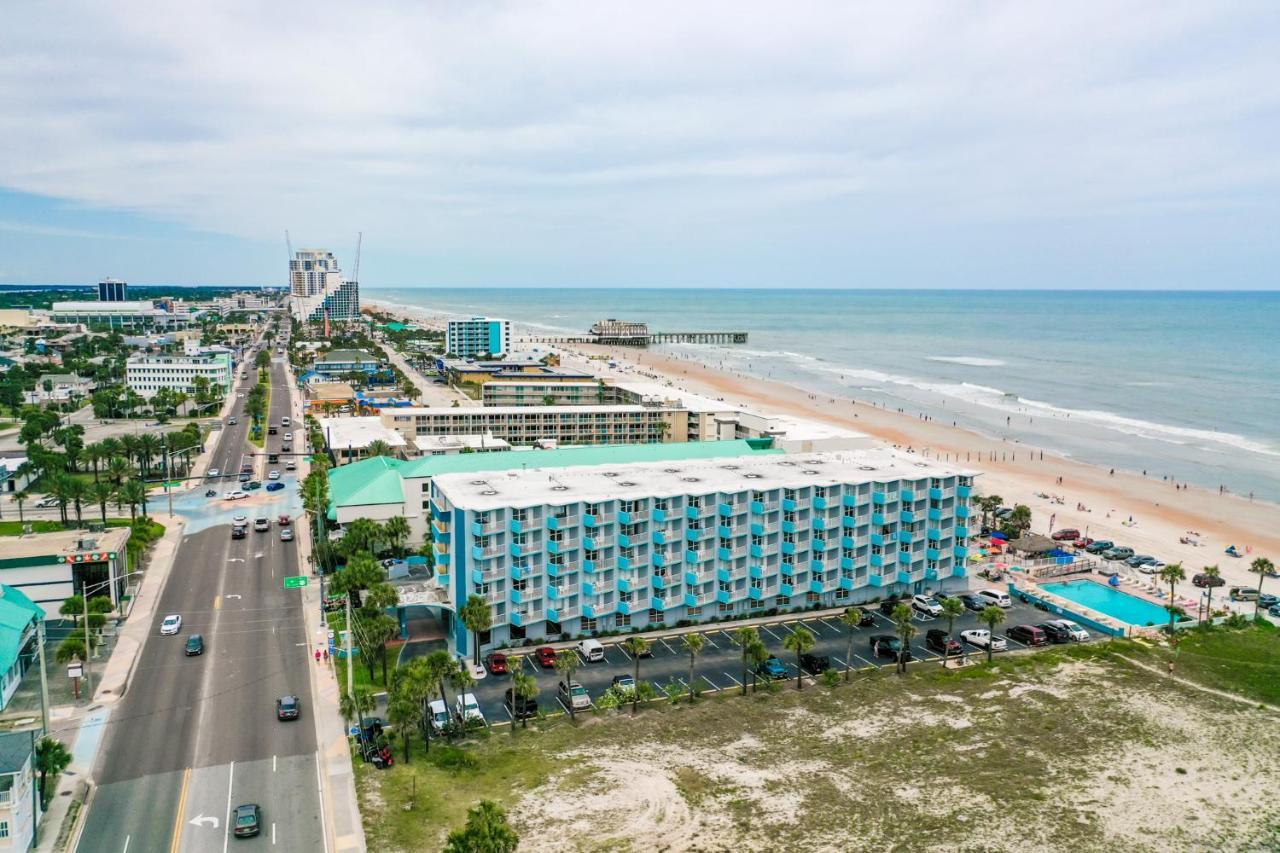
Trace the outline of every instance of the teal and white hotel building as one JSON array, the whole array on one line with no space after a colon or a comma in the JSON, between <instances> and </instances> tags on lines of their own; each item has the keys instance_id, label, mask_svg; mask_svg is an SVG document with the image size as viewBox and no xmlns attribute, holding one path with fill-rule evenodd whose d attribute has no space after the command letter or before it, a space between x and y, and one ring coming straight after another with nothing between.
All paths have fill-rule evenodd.
<instances>
[{"instance_id":1,"label":"teal and white hotel building","mask_svg":"<svg viewBox=\"0 0 1280 853\"><path fill-rule=\"evenodd\" d=\"M477 316L466 319L449 320L446 329L446 351L459 358L471 358L482 355L501 356L511 352L511 336L510 321L503 319Z\"/></svg>"},{"instance_id":2,"label":"teal and white hotel building","mask_svg":"<svg viewBox=\"0 0 1280 853\"><path fill-rule=\"evenodd\" d=\"M446 583L454 608L476 593L490 603L494 627L480 640L484 649L514 641L747 616L773 608L836 607L885 596L964 586L968 552L974 472L877 447L839 451L795 453L768 451L716 458L655 458L640 462L544 468L529 464L504 470L436 474L426 491L437 580ZM458 620L449 620L450 642L457 654L469 653L470 635Z\"/></svg>"}]
</instances>

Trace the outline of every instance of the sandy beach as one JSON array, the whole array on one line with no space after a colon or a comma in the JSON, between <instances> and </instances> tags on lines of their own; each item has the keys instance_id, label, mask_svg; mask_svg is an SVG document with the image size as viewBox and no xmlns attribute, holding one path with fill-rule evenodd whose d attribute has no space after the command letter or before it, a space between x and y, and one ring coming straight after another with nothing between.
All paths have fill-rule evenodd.
<instances>
[{"instance_id":1,"label":"sandy beach","mask_svg":"<svg viewBox=\"0 0 1280 853\"><path fill-rule=\"evenodd\" d=\"M1181 562L1189 577L1207 565L1217 564L1230 585L1257 585L1248 563L1260 555L1280 563L1280 505L1161 479L1159 474L1106 469L1054 454L1027 444L1001 440L910 412L889 410L847 397L818 396L778 382L715 369L695 361L650 350L578 345L557 348L565 367L606 377L642 378L765 413L789 414L864 432L901 449L957 463L982 473L977 482L981 493L1000 495L1006 504L1023 503L1033 510L1033 531L1047 533L1053 518L1053 529L1076 528L1096 539L1110 539L1168 562ZM370 308L402 316L433 327L443 327L445 319L428 311L368 303ZM1245 558L1234 558L1224 553L1231 544L1245 552ZM1182 544L1179 539L1194 532L1200 545ZM1192 592L1188 581L1180 595Z\"/></svg>"}]
</instances>

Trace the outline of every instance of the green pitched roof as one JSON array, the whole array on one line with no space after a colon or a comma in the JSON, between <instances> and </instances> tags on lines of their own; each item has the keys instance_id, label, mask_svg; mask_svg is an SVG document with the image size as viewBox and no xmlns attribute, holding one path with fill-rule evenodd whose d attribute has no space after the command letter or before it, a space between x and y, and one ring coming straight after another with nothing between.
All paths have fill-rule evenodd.
<instances>
[{"instance_id":1,"label":"green pitched roof","mask_svg":"<svg viewBox=\"0 0 1280 853\"><path fill-rule=\"evenodd\" d=\"M668 443L573 446L553 450L464 453L424 457L407 462L386 457L374 457L331 470L329 474L330 507L328 515L333 520L338 506L352 506L403 502L402 478L427 478L444 474L500 471L523 467L550 468L648 462L667 462L781 453L755 440L729 440Z\"/></svg>"},{"instance_id":2,"label":"green pitched roof","mask_svg":"<svg viewBox=\"0 0 1280 853\"><path fill-rule=\"evenodd\" d=\"M33 619L44 619L44 611L30 600L22 591L10 586L0 583L0 668L6 671L16 660L21 649L22 635Z\"/></svg>"}]
</instances>

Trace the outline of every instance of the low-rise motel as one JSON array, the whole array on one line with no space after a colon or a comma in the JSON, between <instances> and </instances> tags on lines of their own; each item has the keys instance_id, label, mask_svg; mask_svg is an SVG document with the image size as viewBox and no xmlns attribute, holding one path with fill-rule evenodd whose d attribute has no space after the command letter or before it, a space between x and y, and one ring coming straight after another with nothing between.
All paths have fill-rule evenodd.
<instances>
[{"instance_id":1,"label":"low-rise motel","mask_svg":"<svg viewBox=\"0 0 1280 853\"><path fill-rule=\"evenodd\" d=\"M490 602L494 627L482 637L482 648L523 640L747 616L767 609L847 605L894 593L907 594L962 585L967 559L969 504L974 472L879 448L783 454L766 439L630 445L426 458L409 463L374 459L334 471L334 492L353 491L330 518L420 516L415 532L428 520L435 584L428 606L437 607L454 652L470 653L471 636L451 613L473 593ZM381 504L382 512L354 511L360 501Z\"/></svg>"}]
</instances>

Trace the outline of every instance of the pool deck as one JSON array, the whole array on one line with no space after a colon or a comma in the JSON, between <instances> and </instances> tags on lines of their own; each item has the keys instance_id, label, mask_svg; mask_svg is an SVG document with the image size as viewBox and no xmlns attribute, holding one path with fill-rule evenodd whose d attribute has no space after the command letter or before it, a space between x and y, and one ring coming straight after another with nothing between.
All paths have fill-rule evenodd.
<instances>
[{"instance_id":1,"label":"pool deck","mask_svg":"<svg viewBox=\"0 0 1280 853\"><path fill-rule=\"evenodd\" d=\"M1156 583L1146 584L1119 575L1120 585L1112 586L1107 578L1089 573L1085 573L1040 579L1032 578L1021 572L1015 572L1010 582L1010 594L1021 590L1039 597L1065 611L1073 611L1094 621L1122 632L1126 636L1157 631L1158 628L1132 624L1059 595L1044 590L1040 583L1050 584L1072 582L1091 582L1108 589L1123 593L1163 608L1167 605L1167 598L1161 596ZM1176 604L1189 612L1193 612L1200 606L1196 600L1179 596ZM1194 624L1195 620L1185 616L1179 623Z\"/></svg>"}]
</instances>

